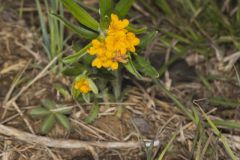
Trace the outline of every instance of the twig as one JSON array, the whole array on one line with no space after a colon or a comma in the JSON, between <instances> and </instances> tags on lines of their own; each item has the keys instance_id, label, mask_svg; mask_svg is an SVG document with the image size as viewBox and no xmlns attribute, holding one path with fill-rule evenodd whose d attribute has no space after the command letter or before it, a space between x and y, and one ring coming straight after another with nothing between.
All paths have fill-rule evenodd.
<instances>
[{"instance_id":1,"label":"twig","mask_svg":"<svg viewBox=\"0 0 240 160\"><path fill-rule=\"evenodd\" d=\"M105 138L104 137L100 135L91 128L87 126L89 125L86 125L83 123L80 122L82 121L78 121L74 119L70 119L71 121L81 126L81 128L85 129L86 131L94 135L100 139L105 140Z\"/></svg>"},{"instance_id":2,"label":"twig","mask_svg":"<svg viewBox=\"0 0 240 160\"><path fill-rule=\"evenodd\" d=\"M35 133L28 120L24 117L23 113L20 109L16 103L17 102L13 102L13 105L14 107L21 117L31 132L31 133L35 134Z\"/></svg>"},{"instance_id":3,"label":"twig","mask_svg":"<svg viewBox=\"0 0 240 160\"><path fill-rule=\"evenodd\" d=\"M19 41L15 40L15 42L14 40L15 44L22 48L32 55L37 61L42 62L42 60L39 54L35 52L21 43Z\"/></svg>"},{"instance_id":4,"label":"twig","mask_svg":"<svg viewBox=\"0 0 240 160\"><path fill-rule=\"evenodd\" d=\"M19 116L19 113L15 114L13 116L9 117L4 120L0 122L0 124L4 124L14 119Z\"/></svg>"},{"instance_id":5,"label":"twig","mask_svg":"<svg viewBox=\"0 0 240 160\"><path fill-rule=\"evenodd\" d=\"M138 148L140 147L140 143L135 141L125 142L111 142L91 141L82 141L70 139L66 140L60 139L55 139L47 137L34 135L17 129L0 124L0 134L13 137L19 140L24 141L28 143L35 143L49 147L60 148L71 149L75 148L82 149L91 149L88 147L96 147L110 149L117 149Z\"/></svg>"}]
</instances>

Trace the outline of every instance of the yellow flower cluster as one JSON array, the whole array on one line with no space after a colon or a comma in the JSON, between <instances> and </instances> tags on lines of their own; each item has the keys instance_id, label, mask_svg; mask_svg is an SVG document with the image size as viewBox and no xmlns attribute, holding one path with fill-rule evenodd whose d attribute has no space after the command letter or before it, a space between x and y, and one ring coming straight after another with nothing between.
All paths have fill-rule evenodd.
<instances>
[{"instance_id":1,"label":"yellow flower cluster","mask_svg":"<svg viewBox=\"0 0 240 160\"><path fill-rule=\"evenodd\" d=\"M126 28L130 22L126 19L122 20L119 20L118 16L112 13L111 17L111 21L109 27L107 31L107 36L102 40L100 40L96 39L92 40L92 46L88 51L89 55L94 55L97 57L92 61L92 65L93 67L102 68L100 67L109 68L113 70L114 70L118 69L119 63L118 65L119 62L123 63L127 62L127 57L128 59L127 53L128 51L133 52L135 52L135 46L139 44L140 40L136 37L134 33L128 31Z\"/></svg>"},{"instance_id":2,"label":"yellow flower cluster","mask_svg":"<svg viewBox=\"0 0 240 160\"><path fill-rule=\"evenodd\" d=\"M87 79L81 78L81 79L76 82L75 81L74 88L74 89L78 90L83 93L85 94L91 91L91 88L90 87Z\"/></svg>"}]
</instances>

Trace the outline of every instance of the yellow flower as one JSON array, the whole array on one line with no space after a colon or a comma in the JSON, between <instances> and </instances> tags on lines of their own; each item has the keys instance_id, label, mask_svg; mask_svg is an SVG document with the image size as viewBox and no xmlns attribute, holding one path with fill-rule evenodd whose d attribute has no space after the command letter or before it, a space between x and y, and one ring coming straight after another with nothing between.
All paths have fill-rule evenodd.
<instances>
[{"instance_id":1,"label":"yellow flower","mask_svg":"<svg viewBox=\"0 0 240 160\"><path fill-rule=\"evenodd\" d=\"M111 22L108 29L108 34L112 34L111 33L113 34L117 31L122 30L128 26L129 22L127 19L121 20L119 20L118 16L114 14L111 14Z\"/></svg>"},{"instance_id":2,"label":"yellow flower","mask_svg":"<svg viewBox=\"0 0 240 160\"><path fill-rule=\"evenodd\" d=\"M117 62L113 62L111 65L111 69L114 70L118 69L118 63Z\"/></svg>"},{"instance_id":3,"label":"yellow flower","mask_svg":"<svg viewBox=\"0 0 240 160\"><path fill-rule=\"evenodd\" d=\"M128 26L129 22L127 19L121 20L114 14L111 15L111 20L107 33L106 37L102 40L98 40L96 39L92 40L92 46L88 51L89 54L97 57L92 61L92 66L98 68L105 68L109 69L114 70L118 69L119 65L119 63L126 63L128 60L127 52L135 52L135 46L137 46L140 42L140 41L135 35L135 34L125 29Z\"/></svg>"},{"instance_id":4,"label":"yellow flower","mask_svg":"<svg viewBox=\"0 0 240 160\"><path fill-rule=\"evenodd\" d=\"M105 42L106 40L106 46L107 50L114 52L119 51L120 51L121 54L126 54L127 49L126 45L127 46L126 42L127 42L126 36L125 32L124 34L120 32L116 32L115 35L113 35L107 36Z\"/></svg>"},{"instance_id":5,"label":"yellow flower","mask_svg":"<svg viewBox=\"0 0 240 160\"><path fill-rule=\"evenodd\" d=\"M101 55L105 53L106 52L106 48L104 42L105 41L100 41L96 39L95 39L90 43L92 43L92 47L88 50L88 53L91 55L97 55L95 54Z\"/></svg>"},{"instance_id":6,"label":"yellow flower","mask_svg":"<svg viewBox=\"0 0 240 160\"><path fill-rule=\"evenodd\" d=\"M128 32L126 37L127 41L127 45L128 45L127 49L131 52L135 52L135 46L139 44L140 42L140 40L136 37L134 33L130 32Z\"/></svg>"},{"instance_id":7,"label":"yellow flower","mask_svg":"<svg viewBox=\"0 0 240 160\"><path fill-rule=\"evenodd\" d=\"M83 93L85 94L91 91L91 88L90 87L87 79L81 78L83 79L81 79L76 82L75 81L74 88L74 89L78 90Z\"/></svg>"},{"instance_id":8,"label":"yellow flower","mask_svg":"<svg viewBox=\"0 0 240 160\"><path fill-rule=\"evenodd\" d=\"M108 59L103 63L103 67L107 68L111 67L113 62L112 61L111 59Z\"/></svg>"},{"instance_id":9,"label":"yellow flower","mask_svg":"<svg viewBox=\"0 0 240 160\"><path fill-rule=\"evenodd\" d=\"M92 66L95 67L100 68L104 65L102 65L102 60L99 58L95 58L92 62Z\"/></svg>"}]
</instances>

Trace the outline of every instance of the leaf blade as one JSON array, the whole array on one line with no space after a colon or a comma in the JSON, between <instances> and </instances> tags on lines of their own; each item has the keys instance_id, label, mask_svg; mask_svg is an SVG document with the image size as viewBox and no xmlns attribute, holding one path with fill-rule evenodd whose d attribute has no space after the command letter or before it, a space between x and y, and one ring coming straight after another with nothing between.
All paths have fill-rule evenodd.
<instances>
[{"instance_id":1,"label":"leaf blade","mask_svg":"<svg viewBox=\"0 0 240 160\"><path fill-rule=\"evenodd\" d=\"M51 112L45 108L41 107L37 107L39 108L32 109L29 114L33 117L40 117L49 115Z\"/></svg>"},{"instance_id":2,"label":"leaf blade","mask_svg":"<svg viewBox=\"0 0 240 160\"><path fill-rule=\"evenodd\" d=\"M97 118L99 110L99 105L95 104L94 105L91 110L88 116L86 117L85 122L87 123L91 123Z\"/></svg>"},{"instance_id":3,"label":"leaf blade","mask_svg":"<svg viewBox=\"0 0 240 160\"><path fill-rule=\"evenodd\" d=\"M67 27L74 32L79 36L87 39L93 39L97 37L99 35L96 33L91 31L79 26L76 26L72 24L67 20L63 17L59 16L55 14L51 14L60 21Z\"/></svg>"},{"instance_id":4,"label":"leaf blade","mask_svg":"<svg viewBox=\"0 0 240 160\"><path fill-rule=\"evenodd\" d=\"M111 0L99 0L100 15L102 19L103 18L106 16L110 16L111 13L113 8L113 1Z\"/></svg>"},{"instance_id":5,"label":"leaf blade","mask_svg":"<svg viewBox=\"0 0 240 160\"><path fill-rule=\"evenodd\" d=\"M47 134L53 127L56 121L54 114L49 115L47 118L46 117L42 124L41 131L42 133Z\"/></svg>"},{"instance_id":6,"label":"leaf blade","mask_svg":"<svg viewBox=\"0 0 240 160\"><path fill-rule=\"evenodd\" d=\"M135 55L137 64L137 67L136 68L141 72L147 76L149 76L153 78L158 78L159 76L159 74L157 70L151 65L149 61L148 61L144 58L137 55Z\"/></svg>"},{"instance_id":7,"label":"leaf blade","mask_svg":"<svg viewBox=\"0 0 240 160\"><path fill-rule=\"evenodd\" d=\"M92 16L88 14L88 12L74 2L75 1L69 0L61 0L61 1L64 5L72 14L79 22L87 27L92 29L96 31L98 31L99 25L99 24Z\"/></svg>"},{"instance_id":8,"label":"leaf blade","mask_svg":"<svg viewBox=\"0 0 240 160\"><path fill-rule=\"evenodd\" d=\"M129 24L126 29L131 32L135 33L136 34L141 34L146 32L147 28L148 27L137 28L134 26L130 24Z\"/></svg>"},{"instance_id":9,"label":"leaf blade","mask_svg":"<svg viewBox=\"0 0 240 160\"><path fill-rule=\"evenodd\" d=\"M65 129L69 130L70 128L70 121L69 120L65 115L61 114L56 114L56 117L58 121Z\"/></svg>"},{"instance_id":10,"label":"leaf blade","mask_svg":"<svg viewBox=\"0 0 240 160\"><path fill-rule=\"evenodd\" d=\"M74 63L75 62L86 54L88 49L91 47L91 43L90 43L83 48L74 54L64 58L63 61L65 63Z\"/></svg>"},{"instance_id":11,"label":"leaf blade","mask_svg":"<svg viewBox=\"0 0 240 160\"><path fill-rule=\"evenodd\" d=\"M44 107L48 109L51 109L55 108L56 104L55 102L48 99L43 99L41 102Z\"/></svg>"},{"instance_id":12,"label":"leaf blade","mask_svg":"<svg viewBox=\"0 0 240 160\"><path fill-rule=\"evenodd\" d=\"M120 0L117 4L116 3L115 10L117 14L120 18L124 18L127 14L129 10L133 4L135 0Z\"/></svg>"},{"instance_id":13,"label":"leaf blade","mask_svg":"<svg viewBox=\"0 0 240 160\"><path fill-rule=\"evenodd\" d=\"M124 66L128 71L136 77L136 78L140 79L144 78L142 76L137 70L133 64L132 60L130 58L128 62L129 63L125 63Z\"/></svg>"},{"instance_id":14,"label":"leaf blade","mask_svg":"<svg viewBox=\"0 0 240 160\"><path fill-rule=\"evenodd\" d=\"M96 94L98 94L98 89L96 85L93 81L94 80L92 80L88 78L87 80L92 91Z\"/></svg>"}]
</instances>

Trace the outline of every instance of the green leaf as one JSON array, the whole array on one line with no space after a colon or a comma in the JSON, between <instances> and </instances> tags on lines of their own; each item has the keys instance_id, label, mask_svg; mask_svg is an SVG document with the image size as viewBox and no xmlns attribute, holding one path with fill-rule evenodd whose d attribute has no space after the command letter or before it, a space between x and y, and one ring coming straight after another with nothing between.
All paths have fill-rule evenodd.
<instances>
[{"instance_id":1,"label":"green leaf","mask_svg":"<svg viewBox=\"0 0 240 160\"><path fill-rule=\"evenodd\" d=\"M99 0L100 10L100 15L102 19L106 16L108 16L109 17L112 12L113 6L113 4L112 0Z\"/></svg>"},{"instance_id":2,"label":"green leaf","mask_svg":"<svg viewBox=\"0 0 240 160\"><path fill-rule=\"evenodd\" d=\"M51 14L59 20L66 26L71 30L77 34L78 34L78 36L88 39L93 39L99 36L98 35L98 34L94 32L91 31L79 26L74 25L63 17L59 16L55 14Z\"/></svg>"},{"instance_id":3,"label":"green leaf","mask_svg":"<svg viewBox=\"0 0 240 160\"><path fill-rule=\"evenodd\" d=\"M136 34L141 34L146 32L147 28L147 27L140 28L136 28L136 27L130 24L129 24L126 29L131 32L132 32Z\"/></svg>"},{"instance_id":4,"label":"green leaf","mask_svg":"<svg viewBox=\"0 0 240 160\"><path fill-rule=\"evenodd\" d=\"M50 110L53 111L54 113L61 114L66 114L66 115L71 113L71 107L70 107L63 105L58 105L57 104L56 109Z\"/></svg>"},{"instance_id":5,"label":"green leaf","mask_svg":"<svg viewBox=\"0 0 240 160\"><path fill-rule=\"evenodd\" d=\"M63 97L67 100L71 99L71 96L67 88L60 84L57 83L52 86L57 90L55 91L59 92L62 96L65 96Z\"/></svg>"},{"instance_id":6,"label":"green leaf","mask_svg":"<svg viewBox=\"0 0 240 160\"><path fill-rule=\"evenodd\" d=\"M58 121L65 129L69 130L70 128L70 121L69 120L65 115L61 114L56 114L56 117Z\"/></svg>"},{"instance_id":7,"label":"green leaf","mask_svg":"<svg viewBox=\"0 0 240 160\"><path fill-rule=\"evenodd\" d=\"M56 121L54 114L52 114L47 117L45 119L42 124L41 131L41 132L45 134L49 132L53 127Z\"/></svg>"},{"instance_id":8,"label":"green leaf","mask_svg":"<svg viewBox=\"0 0 240 160\"><path fill-rule=\"evenodd\" d=\"M93 81L94 80L88 79L87 79L90 87L92 91L96 94L98 94L98 89L96 85Z\"/></svg>"},{"instance_id":9,"label":"green leaf","mask_svg":"<svg viewBox=\"0 0 240 160\"><path fill-rule=\"evenodd\" d=\"M151 65L149 61L144 58L137 55L136 56L135 55L137 64L136 66L138 70L144 74L144 75L149 76L153 78L158 78L159 76L159 74L157 70Z\"/></svg>"},{"instance_id":10,"label":"green leaf","mask_svg":"<svg viewBox=\"0 0 240 160\"><path fill-rule=\"evenodd\" d=\"M33 117L40 117L49 115L51 112L45 108L39 107L34 109L33 108L30 112L30 115Z\"/></svg>"},{"instance_id":11,"label":"green leaf","mask_svg":"<svg viewBox=\"0 0 240 160\"><path fill-rule=\"evenodd\" d=\"M66 56L63 60L64 63L73 63L77 61L86 54L88 49L91 47L91 43L90 43L76 53L67 57Z\"/></svg>"},{"instance_id":12,"label":"green leaf","mask_svg":"<svg viewBox=\"0 0 240 160\"><path fill-rule=\"evenodd\" d=\"M79 22L87 27L88 27L96 31L98 31L99 25L99 24L92 16L88 14L88 12L78 5L72 0L61 0L61 1L64 5L73 15Z\"/></svg>"},{"instance_id":13,"label":"green leaf","mask_svg":"<svg viewBox=\"0 0 240 160\"><path fill-rule=\"evenodd\" d=\"M109 25L110 19L110 17L108 16L103 17L100 21L100 26L102 34L106 33L106 31Z\"/></svg>"},{"instance_id":14,"label":"green leaf","mask_svg":"<svg viewBox=\"0 0 240 160\"><path fill-rule=\"evenodd\" d=\"M147 33L143 38L142 36L140 43L139 48L142 50L148 46L148 45L152 43L153 40L157 37L158 33L158 31L155 31Z\"/></svg>"},{"instance_id":15,"label":"green leaf","mask_svg":"<svg viewBox=\"0 0 240 160\"><path fill-rule=\"evenodd\" d=\"M43 99L41 102L43 106L50 110L51 109L55 108L56 107L56 103L55 102L48 99Z\"/></svg>"},{"instance_id":16,"label":"green leaf","mask_svg":"<svg viewBox=\"0 0 240 160\"><path fill-rule=\"evenodd\" d=\"M76 76L82 73L86 70L88 69L83 65L78 63L76 63L71 66L69 66L65 68L64 69L62 73L67 76Z\"/></svg>"},{"instance_id":17,"label":"green leaf","mask_svg":"<svg viewBox=\"0 0 240 160\"><path fill-rule=\"evenodd\" d=\"M78 96L82 93L78 90L74 89L74 83L71 88L71 93L74 99L75 97L75 99L78 98Z\"/></svg>"},{"instance_id":18,"label":"green leaf","mask_svg":"<svg viewBox=\"0 0 240 160\"><path fill-rule=\"evenodd\" d=\"M99 111L99 105L95 104L92 106L92 107L90 112L88 116L86 117L85 122L87 123L91 123L97 118Z\"/></svg>"},{"instance_id":19,"label":"green leaf","mask_svg":"<svg viewBox=\"0 0 240 160\"><path fill-rule=\"evenodd\" d=\"M129 10L133 4L135 0L120 0L117 4L116 3L115 10L117 14L120 18L124 18L127 14Z\"/></svg>"},{"instance_id":20,"label":"green leaf","mask_svg":"<svg viewBox=\"0 0 240 160\"><path fill-rule=\"evenodd\" d=\"M83 72L80 76L79 74L77 77L76 76L74 80L75 82L80 80L81 79L86 79L87 78L86 75L87 71Z\"/></svg>"},{"instance_id":21,"label":"green leaf","mask_svg":"<svg viewBox=\"0 0 240 160\"><path fill-rule=\"evenodd\" d=\"M90 94L88 93L84 94L82 94L82 97L86 103L90 103Z\"/></svg>"},{"instance_id":22,"label":"green leaf","mask_svg":"<svg viewBox=\"0 0 240 160\"><path fill-rule=\"evenodd\" d=\"M124 67L132 74L136 77L136 78L141 79L143 78L140 73L136 70L135 66L134 66L132 61L130 57L129 60L129 62L124 64Z\"/></svg>"},{"instance_id":23,"label":"green leaf","mask_svg":"<svg viewBox=\"0 0 240 160\"><path fill-rule=\"evenodd\" d=\"M99 1L100 15L100 26L102 31L105 31L107 28L109 24L110 18L110 14L112 13L113 5L113 1L111 0L101 0Z\"/></svg>"}]
</instances>

